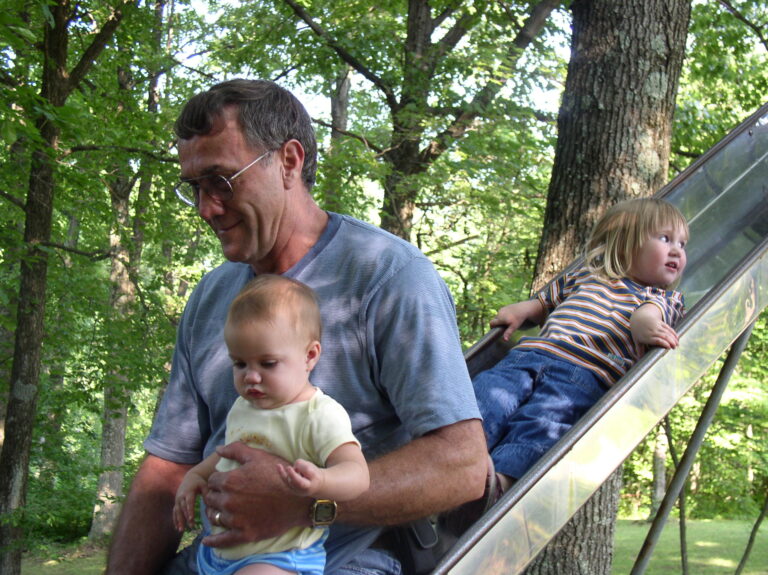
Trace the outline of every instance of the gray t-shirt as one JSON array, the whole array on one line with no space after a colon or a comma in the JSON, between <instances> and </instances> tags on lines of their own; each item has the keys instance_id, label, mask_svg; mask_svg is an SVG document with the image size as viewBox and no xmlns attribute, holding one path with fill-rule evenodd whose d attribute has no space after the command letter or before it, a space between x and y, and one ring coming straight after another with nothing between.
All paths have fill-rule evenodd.
<instances>
[{"instance_id":1,"label":"gray t-shirt","mask_svg":"<svg viewBox=\"0 0 768 575\"><path fill-rule=\"evenodd\" d=\"M323 322L322 355L311 375L312 383L342 404L349 413L353 430L369 460L384 454L432 430L464 420L480 417L460 344L451 295L429 260L414 246L378 228L346 216L331 213L328 226L315 246L285 274L312 287L319 298ZM204 276L187 303L178 331L170 380L145 447L149 453L177 463L195 464L224 442L226 416L237 395L233 385L232 368L222 333L229 303L254 275L248 264L226 262ZM357 538L348 557L375 537L376 531L356 529L353 533L336 524L327 543L329 570L334 564L334 539L348 543Z\"/></svg>"}]
</instances>

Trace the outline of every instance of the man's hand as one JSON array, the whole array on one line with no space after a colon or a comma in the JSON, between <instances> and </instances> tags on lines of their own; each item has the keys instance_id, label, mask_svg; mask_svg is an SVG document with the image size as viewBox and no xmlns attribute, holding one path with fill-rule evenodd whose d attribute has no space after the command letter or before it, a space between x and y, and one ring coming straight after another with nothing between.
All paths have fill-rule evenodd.
<instances>
[{"instance_id":1,"label":"man's hand","mask_svg":"<svg viewBox=\"0 0 768 575\"><path fill-rule=\"evenodd\" d=\"M227 531L204 538L203 543L213 547L227 547L277 536L296 526L311 526L309 515L312 499L295 495L288 490L278 472L278 464L286 464L285 460L259 449L251 448L239 441L217 449L219 455L239 462L242 467L228 472L216 472L209 477L208 490L204 497L207 508L206 512L211 524L223 527Z\"/></svg>"}]
</instances>

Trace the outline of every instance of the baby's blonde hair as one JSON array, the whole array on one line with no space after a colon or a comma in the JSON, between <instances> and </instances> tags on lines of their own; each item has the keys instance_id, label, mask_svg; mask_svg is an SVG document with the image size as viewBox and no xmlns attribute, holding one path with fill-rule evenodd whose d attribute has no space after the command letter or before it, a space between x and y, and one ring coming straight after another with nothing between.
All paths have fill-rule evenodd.
<instances>
[{"instance_id":1,"label":"baby's blonde hair","mask_svg":"<svg viewBox=\"0 0 768 575\"><path fill-rule=\"evenodd\" d=\"M286 316L295 332L306 334L308 341L321 340L322 324L318 301L313 290L299 281L283 276L271 274L262 274L257 276L247 284L230 304L225 327L225 337L227 328L253 321L270 321L279 316Z\"/></svg>"},{"instance_id":2,"label":"baby's blonde hair","mask_svg":"<svg viewBox=\"0 0 768 575\"><path fill-rule=\"evenodd\" d=\"M598 221L593 229L586 249L585 264L592 272L609 279L618 279L627 276L636 255L645 242L655 233L668 227L675 228L679 227L683 229L687 238L689 232L687 223L683 215L675 206L664 200L653 198L639 198L620 202L611 207Z\"/></svg>"}]
</instances>

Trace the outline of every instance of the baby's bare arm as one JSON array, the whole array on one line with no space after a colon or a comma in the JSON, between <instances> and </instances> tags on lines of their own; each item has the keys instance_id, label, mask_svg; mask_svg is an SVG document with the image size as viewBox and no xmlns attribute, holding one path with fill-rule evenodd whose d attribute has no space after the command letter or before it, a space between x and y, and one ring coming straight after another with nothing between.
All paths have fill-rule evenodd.
<instances>
[{"instance_id":1,"label":"baby's bare arm","mask_svg":"<svg viewBox=\"0 0 768 575\"><path fill-rule=\"evenodd\" d=\"M664 321L662 312L657 305L650 303L646 303L637 308L633 313L631 317L630 324L631 333L633 338L636 343L649 346L657 346L669 349L673 349L677 347L679 343L678 337L676 331Z\"/></svg>"},{"instance_id":2,"label":"baby's bare arm","mask_svg":"<svg viewBox=\"0 0 768 575\"><path fill-rule=\"evenodd\" d=\"M546 317L546 312L538 298L529 300L518 302L502 307L490 323L491 327L502 326L507 326L502 336L506 342L515 331L527 321L531 321L537 325L542 325Z\"/></svg>"},{"instance_id":3,"label":"baby's bare arm","mask_svg":"<svg viewBox=\"0 0 768 575\"><path fill-rule=\"evenodd\" d=\"M177 491L173 511L174 523L178 531L182 531L187 527L193 527L195 523L195 515L194 511L196 496L204 495L207 490L208 477L213 473L220 457L215 453L210 456L189 470L185 475Z\"/></svg>"},{"instance_id":4,"label":"baby's bare arm","mask_svg":"<svg viewBox=\"0 0 768 575\"><path fill-rule=\"evenodd\" d=\"M359 446L354 443L346 443L335 449L328 458L326 462L326 468L320 468L310 462L299 459L292 466L280 465L279 471L287 486L297 494L342 501L354 499L368 489L370 480L367 464Z\"/></svg>"}]
</instances>

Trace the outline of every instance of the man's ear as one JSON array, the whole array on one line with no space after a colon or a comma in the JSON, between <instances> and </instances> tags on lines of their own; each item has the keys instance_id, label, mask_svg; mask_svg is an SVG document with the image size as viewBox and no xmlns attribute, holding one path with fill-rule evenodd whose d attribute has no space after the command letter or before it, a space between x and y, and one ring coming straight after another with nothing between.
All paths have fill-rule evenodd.
<instances>
[{"instance_id":1,"label":"man's ear","mask_svg":"<svg viewBox=\"0 0 768 575\"><path fill-rule=\"evenodd\" d=\"M298 140L292 139L284 143L280 150L280 155L283 172L284 185L289 188L297 182L301 182L301 174L305 155L303 147Z\"/></svg>"},{"instance_id":2,"label":"man's ear","mask_svg":"<svg viewBox=\"0 0 768 575\"><path fill-rule=\"evenodd\" d=\"M321 345L319 341L315 340L309 344L307 349L306 362L308 371L311 371L315 366L320 357L321 353Z\"/></svg>"}]
</instances>

